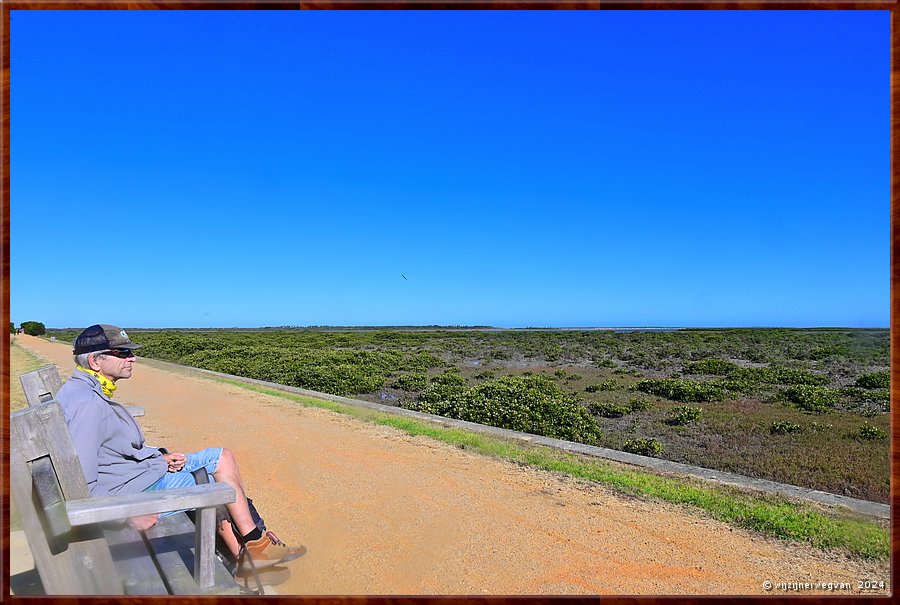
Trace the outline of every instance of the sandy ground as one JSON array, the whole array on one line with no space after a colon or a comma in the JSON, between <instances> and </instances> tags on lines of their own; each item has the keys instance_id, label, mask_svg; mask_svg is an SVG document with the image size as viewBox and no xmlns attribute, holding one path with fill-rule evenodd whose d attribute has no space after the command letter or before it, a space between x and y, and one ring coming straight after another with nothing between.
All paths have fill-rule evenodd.
<instances>
[{"instance_id":1,"label":"sandy ground","mask_svg":"<svg viewBox=\"0 0 900 605\"><path fill-rule=\"evenodd\" d=\"M890 581L888 566L847 560L805 547L790 546L713 521L675 506L622 497L600 487L476 455L421 437L415 439L397 431L223 384L182 371L166 371L137 363L132 379L118 382L116 401L145 407L147 415L139 420L149 443L187 452L216 445L232 448L241 467L245 486L267 522L286 542L306 544L309 554L292 564L293 576L276 590L280 594L785 594L779 583L846 582L851 590L787 590L787 594L858 594L857 581ZM17 343L57 364L64 379L71 374L72 360L69 346L20 335ZM766 592L763 582L771 581L776 587Z\"/></svg>"}]
</instances>

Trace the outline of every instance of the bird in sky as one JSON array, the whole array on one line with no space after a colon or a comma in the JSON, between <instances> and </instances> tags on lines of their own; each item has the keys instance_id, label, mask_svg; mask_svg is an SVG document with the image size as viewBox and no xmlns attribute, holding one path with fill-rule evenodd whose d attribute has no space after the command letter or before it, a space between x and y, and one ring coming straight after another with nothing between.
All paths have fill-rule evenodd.
<instances>
[{"instance_id":1,"label":"bird in sky","mask_svg":"<svg viewBox=\"0 0 900 605\"><path fill-rule=\"evenodd\" d=\"M402 276L404 280L407 280L407 277L405 275L401 274L401 278Z\"/></svg>"}]
</instances>

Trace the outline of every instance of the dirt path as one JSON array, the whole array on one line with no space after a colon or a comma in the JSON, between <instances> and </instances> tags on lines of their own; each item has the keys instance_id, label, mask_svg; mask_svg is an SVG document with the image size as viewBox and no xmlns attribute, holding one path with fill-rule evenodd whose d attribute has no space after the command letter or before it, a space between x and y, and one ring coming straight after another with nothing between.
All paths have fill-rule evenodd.
<instances>
[{"instance_id":1,"label":"dirt path","mask_svg":"<svg viewBox=\"0 0 900 605\"><path fill-rule=\"evenodd\" d=\"M183 372L162 371L139 362L131 379L119 382L116 401L146 407L146 416L140 419L149 443L190 451L211 446L230 446L241 466L245 485L269 525L289 543L305 543L310 553L292 565L293 577L276 589L281 594L766 594L762 582L848 582L853 588L830 594L858 594L856 580L890 580L887 567L849 561L806 548L791 547L686 512L678 507L624 498L599 487L475 455L425 438L416 438L327 411L300 407L283 399L254 393ZM57 363L64 379L72 373L71 349L66 345L18 335L17 343Z\"/></svg>"}]
</instances>

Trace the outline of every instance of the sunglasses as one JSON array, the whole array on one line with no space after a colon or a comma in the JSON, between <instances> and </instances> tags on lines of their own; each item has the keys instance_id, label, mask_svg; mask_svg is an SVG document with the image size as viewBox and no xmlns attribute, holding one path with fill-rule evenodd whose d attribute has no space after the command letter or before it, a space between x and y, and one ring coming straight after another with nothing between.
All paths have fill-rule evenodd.
<instances>
[{"instance_id":1,"label":"sunglasses","mask_svg":"<svg viewBox=\"0 0 900 605\"><path fill-rule=\"evenodd\" d=\"M111 350L107 350L102 354L113 356L122 359L126 359L130 357L135 356L132 349L113 349Z\"/></svg>"}]
</instances>

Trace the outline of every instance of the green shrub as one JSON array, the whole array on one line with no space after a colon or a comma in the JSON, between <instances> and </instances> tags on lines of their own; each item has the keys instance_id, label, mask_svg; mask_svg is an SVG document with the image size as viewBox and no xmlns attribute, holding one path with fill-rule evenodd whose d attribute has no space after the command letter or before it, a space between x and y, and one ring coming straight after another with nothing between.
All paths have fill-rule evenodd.
<instances>
[{"instance_id":1,"label":"green shrub","mask_svg":"<svg viewBox=\"0 0 900 605\"><path fill-rule=\"evenodd\" d=\"M408 373L400 376L395 382L395 387L407 391L420 391L426 387L428 383L428 378L426 374L422 373Z\"/></svg>"},{"instance_id":2,"label":"green shrub","mask_svg":"<svg viewBox=\"0 0 900 605\"><path fill-rule=\"evenodd\" d=\"M710 358L684 364L684 373L689 374L716 375L724 376L740 368L735 362L714 358Z\"/></svg>"},{"instance_id":3,"label":"green shrub","mask_svg":"<svg viewBox=\"0 0 900 605\"><path fill-rule=\"evenodd\" d=\"M856 386L869 389L882 388L888 389L890 385L889 371L881 371L865 374L858 378L855 383Z\"/></svg>"},{"instance_id":4,"label":"green shrub","mask_svg":"<svg viewBox=\"0 0 900 605\"><path fill-rule=\"evenodd\" d=\"M751 384L756 383L793 385L826 385L830 383L830 378L824 375L814 373L806 370L773 366L756 368L739 368L728 374L728 379L746 381Z\"/></svg>"},{"instance_id":5,"label":"green shrub","mask_svg":"<svg viewBox=\"0 0 900 605\"><path fill-rule=\"evenodd\" d=\"M15 327L14 322L9 322L10 334L14 334L16 331Z\"/></svg>"},{"instance_id":6,"label":"green shrub","mask_svg":"<svg viewBox=\"0 0 900 605\"><path fill-rule=\"evenodd\" d=\"M608 379L596 384L585 387L585 391L592 393L600 391L610 391L614 390L618 387L618 383L613 379Z\"/></svg>"},{"instance_id":7,"label":"green shrub","mask_svg":"<svg viewBox=\"0 0 900 605\"><path fill-rule=\"evenodd\" d=\"M633 387L637 390L653 395L661 396L674 401L691 402L700 402L719 401L726 398L728 391L719 384L710 382L701 382L678 378L668 378L666 379L646 379L639 382Z\"/></svg>"},{"instance_id":8,"label":"green shrub","mask_svg":"<svg viewBox=\"0 0 900 605\"><path fill-rule=\"evenodd\" d=\"M802 410L815 413L822 413L834 407L840 400L840 391L826 387L806 385L796 385L784 391L785 398Z\"/></svg>"},{"instance_id":9,"label":"green shrub","mask_svg":"<svg viewBox=\"0 0 900 605\"><path fill-rule=\"evenodd\" d=\"M858 434L860 438L867 440L883 439L888 437L888 433L882 429L870 425L866 423L859 427Z\"/></svg>"},{"instance_id":10,"label":"green shrub","mask_svg":"<svg viewBox=\"0 0 900 605\"><path fill-rule=\"evenodd\" d=\"M676 406L669 412L667 420L668 423L674 425L686 425L699 419L703 409L695 406Z\"/></svg>"},{"instance_id":11,"label":"green shrub","mask_svg":"<svg viewBox=\"0 0 900 605\"><path fill-rule=\"evenodd\" d=\"M436 385L432 383L420 397L419 401L406 407L432 413L436 410L448 417L540 435L589 444L599 444L602 434L595 420L576 398L566 393L552 380L543 376L515 377L507 376L491 382L484 382L464 391L457 383L450 386L448 399L437 399Z\"/></svg>"},{"instance_id":12,"label":"green shrub","mask_svg":"<svg viewBox=\"0 0 900 605\"><path fill-rule=\"evenodd\" d=\"M865 388L857 386L852 386L848 387L843 387L839 390L842 395L853 404L859 405L870 404L875 404L883 411L889 410L890 397L890 393L889 389L883 388Z\"/></svg>"},{"instance_id":13,"label":"green shrub","mask_svg":"<svg viewBox=\"0 0 900 605\"><path fill-rule=\"evenodd\" d=\"M451 372L446 372L432 378L430 383L419 396L419 400L431 403L435 403L449 400L456 396L460 395L465 389L466 381L460 374Z\"/></svg>"},{"instance_id":14,"label":"green shrub","mask_svg":"<svg viewBox=\"0 0 900 605\"><path fill-rule=\"evenodd\" d=\"M495 373L489 370L485 370L475 375L474 378L478 380L491 380L495 378Z\"/></svg>"},{"instance_id":15,"label":"green shrub","mask_svg":"<svg viewBox=\"0 0 900 605\"><path fill-rule=\"evenodd\" d=\"M771 434L784 435L798 433L802 431L801 425L786 421L776 421L771 424L770 431Z\"/></svg>"},{"instance_id":16,"label":"green shrub","mask_svg":"<svg viewBox=\"0 0 900 605\"><path fill-rule=\"evenodd\" d=\"M558 378L563 379L565 378L567 374L565 370L561 369L559 369L554 372L554 376Z\"/></svg>"},{"instance_id":17,"label":"green shrub","mask_svg":"<svg viewBox=\"0 0 900 605\"><path fill-rule=\"evenodd\" d=\"M718 383L722 388L734 392L746 392L761 384L774 384L795 385L799 384L814 385L827 385L830 381L829 377L805 370L775 366L752 368L743 368L732 362L726 360L711 358L685 364L683 372L687 374L705 374L722 376L726 378Z\"/></svg>"},{"instance_id":18,"label":"green shrub","mask_svg":"<svg viewBox=\"0 0 900 605\"><path fill-rule=\"evenodd\" d=\"M32 321L21 322L20 326L23 330L25 334L36 336L40 336L45 334L46 330L44 324L40 322Z\"/></svg>"},{"instance_id":19,"label":"green shrub","mask_svg":"<svg viewBox=\"0 0 900 605\"><path fill-rule=\"evenodd\" d=\"M657 457L661 454L664 449L662 444L654 438L637 438L629 439L623 446L623 450L630 453L646 456Z\"/></svg>"},{"instance_id":20,"label":"green shrub","mask_svg":"<svg viewBox=\"0 0 900 605\"><path fill-rule=\"evenodd\" d=\"M654 406L652 403L646 400L637 397L629 399L629 400L627 405L632 412L645 411L650 409Z\"/></svg>"},{"instance_id":21,"label":"green shrub","mask_svg":"<svg viewBox=\"0 0 900 605\"><path fill-rule=\"evenodd\" d=\"M596 366L603 368L616 368L617 366L616 362L610 359L606 359L596 362Z\"/></svg>"},{"instance_id":22,"label":"green shrub","mask_svg":"<svg viewBox=\"0 0 900 605\"><path fill-rule=\"evenodd\" d=\"M589 407L591 412L605 418L618 418L624 416L632 411L630 407L622 405L607 403L592 403Z\"/></svg>"}]
</instances>

